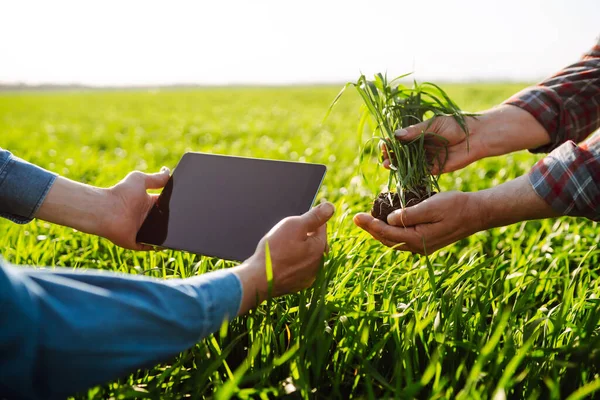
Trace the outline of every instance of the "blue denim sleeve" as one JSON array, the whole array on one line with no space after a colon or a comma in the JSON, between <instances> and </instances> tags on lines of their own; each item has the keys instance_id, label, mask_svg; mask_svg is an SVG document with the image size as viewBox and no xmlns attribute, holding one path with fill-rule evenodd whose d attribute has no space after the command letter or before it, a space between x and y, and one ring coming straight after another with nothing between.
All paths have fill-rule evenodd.
<instances>
[{"instance_id":1,"label":"blue denim sleeve","mask_svg":"<svg viewBox=\"0 0 600 400\"><path fill-rule=\"evenodd\" d=\"M56 178L55 174L12 155L9 151L0 148L0 216L17 223L22 224L30 222L39 208Z\"/></svg>"},{"instance_id":2,"label":"blue denim sleeve","mask_svg":"<svg viewBox=\"0 0 600 400\"><path fill-rule=\"evenodd\" d=\"M148 367L169 359L220 328L222 323L235 317L239 309L242 293L241 282L231 270L220 270L184 280L164 280L91 271L53 270L34 269L0 264L0 383L0 398L61 399L91 387L123 376L139 368Z\"/></svg>"}]
</instances>

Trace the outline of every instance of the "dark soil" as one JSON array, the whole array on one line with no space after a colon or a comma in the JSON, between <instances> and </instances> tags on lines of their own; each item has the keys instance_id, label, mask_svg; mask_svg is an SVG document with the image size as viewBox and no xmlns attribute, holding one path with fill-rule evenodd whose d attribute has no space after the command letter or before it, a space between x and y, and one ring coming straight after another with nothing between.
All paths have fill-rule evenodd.
<instances>
[{"instance_id":1,"label":"dark soil","mask_svg":"<svg viewBox=\"0 0 600 400\"><path fill-rule=\"evenodd\" d=\"M396 193L385 192L378 195L378 196L374 201L371 213L373 217L387 223L387 216L394 211L402 208L401 205L399 195ZM406 207L408 207L416 205L430 197L425 191L421 196L414 193L410 192L405 194ZM390 205L390 194L393 202ZM430 195L433 196L435 192Z\"/></svg>"}]
</instances>

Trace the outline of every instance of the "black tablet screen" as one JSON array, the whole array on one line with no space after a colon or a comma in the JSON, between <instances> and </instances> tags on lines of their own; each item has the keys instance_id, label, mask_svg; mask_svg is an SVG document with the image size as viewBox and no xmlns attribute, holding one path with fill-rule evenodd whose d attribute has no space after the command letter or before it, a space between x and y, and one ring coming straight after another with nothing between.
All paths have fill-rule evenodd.
<instances>
[{"instance_id":1,"label":"black tablet screen","mask_svg":"<svg viewBox=\"0 0 600 400\"><path fill-rule=\"evenodd\" d=\"M198 153L185 153L156 203L149 213L137 235L138 242L232 260L242 261L252 255L260 239L278 222L285 217L299 215L309 210L312 205L325 173L325 166L321 165L247 158Z\"/></svg>"}]
</instances>

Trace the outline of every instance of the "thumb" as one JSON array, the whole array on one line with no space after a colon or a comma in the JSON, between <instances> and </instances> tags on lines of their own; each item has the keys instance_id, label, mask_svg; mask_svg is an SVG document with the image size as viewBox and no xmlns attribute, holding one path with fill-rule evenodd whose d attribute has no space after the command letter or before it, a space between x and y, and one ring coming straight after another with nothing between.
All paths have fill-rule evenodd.
<instances>
[{"instance_id":1,"label":"thumb","mask_svg":"<svg viewBox=\"0 0 600 400\"><path fill-rule=\"evenodd\" d=\"M164 187L168 181L170 174L170 170L166 167L162 167L160 172L152 174L145 174L145 185L147 189L159 189Z\"/></svg>"},{"instance_id":2,"label":"thumb","mask_svg":"<svg viewBox=\"0 0 600 400\"><path fill-rule=\"evenodd\" d=\"M387 220L388 224L393 226L408 227L420 224L436 222L433 213L435 209L435 206L431 207L431 202L426 200L416 205L395 211L388 215Z\"/></svg>"},{"instance_id":3,"label":"thumb","mask_svg":"<svg viewBox=\"0 0 600 400\"><path fill-rule=\"evenodd\" d=\"M322 246L322 247L321 251L325 253L329 253L329 246L327 242L327 226L328 225L324 224L319 227L316 231L309 234L308 239L309 240L315 241L318 245L318 246Z\"/></svg>"},{"instance_id":4,"label":"thumb","mask_svg":"<svg viewBox=\"0 0 600 400\"><path fill-rule=\"evenodd\" d=\"M418 137L430 127L432 120L427 120L429 121L424 121L414 125L401 129L397 130L394 134L397 139L404 142L410 141Z\"/></svg>"},{"instance_id":5,"label":"thumb","mask_svg":"<svg viewBox=\"0 0 600 400\"><path fill-rule=\"evenodd\" d=\"M300 220L304 229L305 233L309 233L313 232L318 231L320 227L326 223L331 217L335 211L335 207L331 203L327 202L320 205L310 210L301 216L300 215Z\"/></svg>"}]
</instances>

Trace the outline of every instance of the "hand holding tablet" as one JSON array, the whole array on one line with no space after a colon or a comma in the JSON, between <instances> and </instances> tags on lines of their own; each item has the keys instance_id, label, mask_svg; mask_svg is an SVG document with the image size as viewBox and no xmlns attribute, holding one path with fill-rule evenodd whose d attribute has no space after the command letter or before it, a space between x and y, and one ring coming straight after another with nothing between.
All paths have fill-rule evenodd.
<instances>
[{"instance_id":1,"label":"hand holding tablet","mask_svg":"<svg viewBox=\"0 0 600 400\"><path fill-rule=\"evenodd\" d=\"M185 153L154 206L150 211L137 235L137 242L165 248L176 249L231 260L241 261L251 256L262 237L284 218L303 214L311 208L326 171L325 165L228 156L200 153Z\"/></svg>"},{"instance_id":2,"label":"hand holding tablet","mask_svg":"<svg viewBox=\"0 0 600 400\"><path fill-rule=\"evenodd\" d=\"M324 253L327 252L327 222L334 213L334 206L329 203L323 203L300 216L288 217L281 221L263 237L252 256L243 263L233 269L239 278L243 288L243 297L239 312L243 313L259 304L271 295L275 297L305 289L312 285L319 270ZM272 263L272 290L269 294L268 281L266 275L266 246L267 242Z\"/></svg>"}]
</instances>

